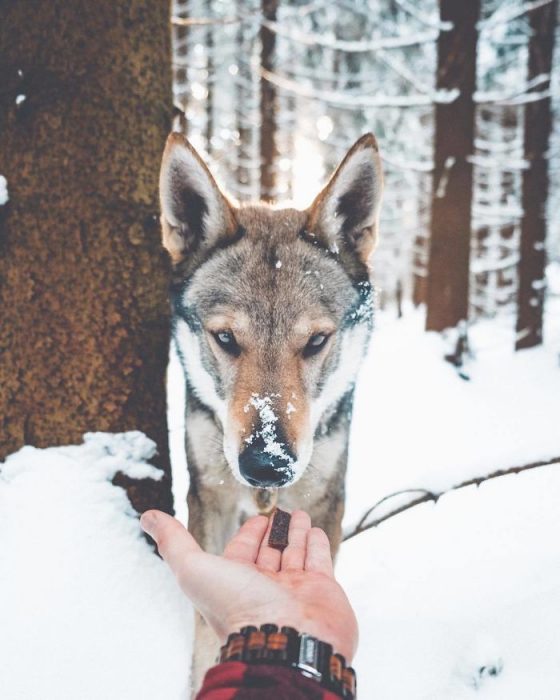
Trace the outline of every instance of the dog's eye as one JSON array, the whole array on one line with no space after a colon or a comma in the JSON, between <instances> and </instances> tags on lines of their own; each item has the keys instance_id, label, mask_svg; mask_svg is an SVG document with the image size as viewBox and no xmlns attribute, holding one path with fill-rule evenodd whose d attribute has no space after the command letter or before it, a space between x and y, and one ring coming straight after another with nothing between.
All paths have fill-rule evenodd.
<instances>
[{"instance_id":1,"label":"dog's eye","mask_svg":"<svg viewBox=\"0 0 560 700\"><path fill-rule=\"evenodd\" d=\"M239 346L236 341L234 334L230 331L220 331L212 333L213 336L218 345L226 352L234 357L238 357L241 351Z\"/></svg>"},{"instance_id":2,"label":"dog's eye","mask_svg":"<svg viewBox=\"0 0 560 700\"><path fill-rule=\"evenodd\" d=\"M311 336L307 344L304 349L303 354L305 358L310 357L318 353L322 350L325 345L327 341L329 336L325 333L318 333Z\"/></svg>"}]
</instances>

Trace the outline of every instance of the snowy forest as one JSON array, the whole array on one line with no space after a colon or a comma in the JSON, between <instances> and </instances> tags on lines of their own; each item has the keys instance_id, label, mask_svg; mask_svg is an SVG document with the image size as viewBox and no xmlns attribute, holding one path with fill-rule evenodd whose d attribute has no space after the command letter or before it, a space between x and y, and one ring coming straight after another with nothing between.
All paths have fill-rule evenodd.
<instances>
[{"instance_id":1,"label":"snowy forest","mask_svg":"<svg viewBox=\"0 0 560 700\"><path fill-rule=\"evenodd\" d=\"M560 696L560 508L560 29L558 0L101 0L52 0L47 3L10 0L0 4L0 650L1 700L185 700L192 690L193 607L139 526L139 514L157 507L189 525L186 407L190 395L177 342L172 339L171 264L163 245L158 184L164 146L171 129L187 137L233 202L308 208L356 139L371 131L379 144L385 182L377 247L372 256L375 308L373 333L355 385L340 546L334 570L357 615L361 639L355 660L360 700L557 700ZM217 481L216 495L230 484Z\"/></svg>"},{"instance_id":2,"label":"snowy forest","mask_svg":"<svg viewBox=\"0 0 560 700\"><path fill-rule=\"evenodd\" d=\"M368 130L380 141L386 179L380 245L374 261L382 308L393 307L398 314L404 298L427 306L427 329L442 330L467 319L507 317L516 329L516 347L530 347L541 342L543 309L546 294L545 259L558 263L560 256L558 119L554 119L554 86L560 71L553 71L556 3L487 0L464 3L396 0L337 2L210 2L191 0L174 4L174 97L180 127L207 158L230 193L240 201L262 199L308 205L316 182L327 177L352 142Z\"/></svg>"}]
</instances>

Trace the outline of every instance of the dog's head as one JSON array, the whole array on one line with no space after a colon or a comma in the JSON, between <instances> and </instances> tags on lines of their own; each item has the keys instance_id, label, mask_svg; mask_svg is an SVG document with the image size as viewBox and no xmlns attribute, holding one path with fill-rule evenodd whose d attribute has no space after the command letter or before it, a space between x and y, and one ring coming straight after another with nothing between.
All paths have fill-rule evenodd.
<instances>
[{"instance_id":1,"label":"dog's head","mask_svg":"<svg viewBox=\"0 0 560 700\"><path fill-rule=\"evenodd\" d=\"M243 483L258 487L291 485L301 476L310 461L315 434L327 429L329 416L351 390L372 326L373 302L368 263L376 241L382 182L381 162L373 135L365 135L355 144L307 211L276 209L261 204L236 207L224 197L199 155L180 134L171 134L165 147L160 178L163 241L174 262L174 334L190 388L221 423L224 435L224 454L234 474Z\"/></svg>"}]
</instances>

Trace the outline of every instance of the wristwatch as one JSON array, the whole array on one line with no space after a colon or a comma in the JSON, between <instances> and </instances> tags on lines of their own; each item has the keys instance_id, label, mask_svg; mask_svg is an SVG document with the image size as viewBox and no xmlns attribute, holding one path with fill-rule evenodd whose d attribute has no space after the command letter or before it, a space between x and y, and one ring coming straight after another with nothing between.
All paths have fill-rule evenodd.
<instances>
[{"instance_id":1,"label":"wristwatch","mask_svg":"<svg viewBox=\"0 0 560 700\"><path fill-rule=\"evenodd\" d=\"M346 700L356 700L356 675L354 669L347 665L342 654L334 653L331 645L305 633L300 633L293 628L284 626L279 629L276 624L262 624L259 630L256 626L248 626L241 628L239 632L230 634L225 644L220 651L219 662L236 661L286 666L299 670L303 675L316 681L324 688L337 694Z\"/></svg>"}]
</instances>

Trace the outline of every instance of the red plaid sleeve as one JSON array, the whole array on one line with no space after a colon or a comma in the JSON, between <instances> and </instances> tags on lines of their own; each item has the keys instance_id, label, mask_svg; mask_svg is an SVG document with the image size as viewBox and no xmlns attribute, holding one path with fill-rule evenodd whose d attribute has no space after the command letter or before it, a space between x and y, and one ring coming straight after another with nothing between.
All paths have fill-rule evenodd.
<instances>
[{"instance_id":1,"label":"red plaid sleeve","mask_svg":"<svg viewBox=\"0 0 560 700\"><path fill-rule=\"evenodd\" d=\"M238 662L225 662L214 667L207 672L203 686L197 696L196 700L340 700L340 696L321 688L317 682L302 675L299 671L285 667L270 665L255 665Z\"/></svg>"}]
</instances>

